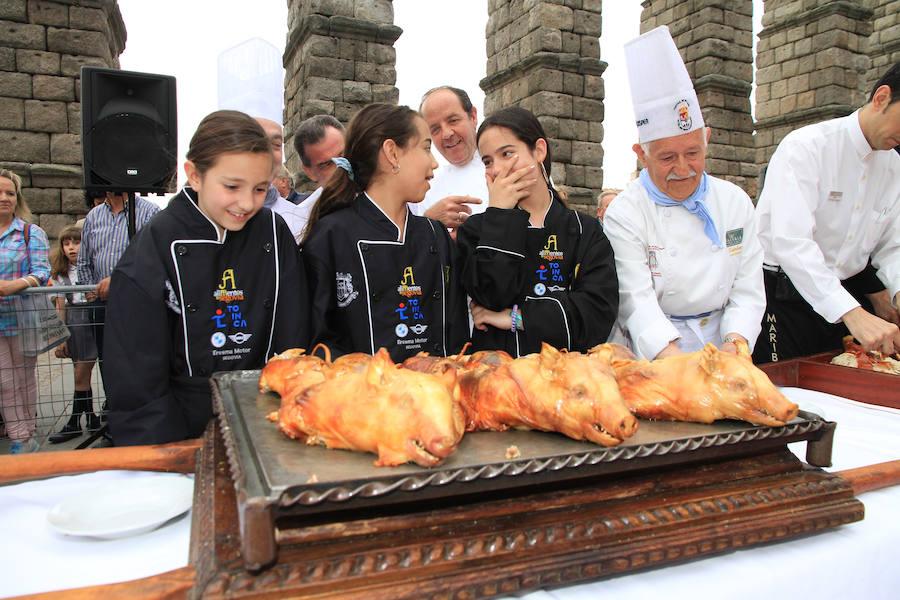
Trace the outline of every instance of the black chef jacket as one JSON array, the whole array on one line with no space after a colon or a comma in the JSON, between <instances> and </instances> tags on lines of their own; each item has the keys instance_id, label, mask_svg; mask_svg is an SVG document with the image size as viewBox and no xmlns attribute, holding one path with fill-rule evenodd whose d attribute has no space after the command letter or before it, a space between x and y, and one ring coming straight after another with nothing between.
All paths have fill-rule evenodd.
<instances>
[{"instance_id":1,"label":"black chef jacket","mask_svg":"<svg viewBox=\"0 0 900 600\"><path fill-rule=\"evenodd\" d=\"M618 306L618 286L613 251L598 221L567 208L553 191L553 199L541 227L530 226L528 212L517 208L509 209L489 208L482 214L470 216L458 230L457 239L463 258L463 286L475 302L493 311L509 310L516 305L522 310L523 330L501 329L489 326L486 332L475 329L472 334L473 350L503 350L516 357L540 351L541 342L574 351L584 351L607 340L617 316Z\"/></svg>"},{"instance_id":2,"label":"black chef jacket","mask_svg":"<svg viewBox=\"0 0 900 600\"><path fill-rule=\"evenodd\" d=\"M407 213L406 230L404 234L366 194L362 193L347 207L328 214L313 226L305 243L303 254L311 291L313 343L324 343L335 357L350 352L374 353L381 347L386 347L395 363L424 350L434 357L457 353L468 339L468 326L464 294L458 280L458 260L455 246L446 230L439 222Z\"/></svg>"},{"instance_id":3,"label":"black chef jacket","mask_svg":"<svg viewBox=\"0 0 900 600\"><path fill-rule=\"evenodd\" d=\"M272 354L293 347L307 347L309 307L301 254L283 218L263 207L240 231L227 231L220 243L214 224L197 208L195 192L186 187L134 237L112 274L105 324L104 383L108 397L110 431L115 445L162 443L200 436L212 414L209 377L213 372L261 368Z\"/></svg>"}]
</instances>

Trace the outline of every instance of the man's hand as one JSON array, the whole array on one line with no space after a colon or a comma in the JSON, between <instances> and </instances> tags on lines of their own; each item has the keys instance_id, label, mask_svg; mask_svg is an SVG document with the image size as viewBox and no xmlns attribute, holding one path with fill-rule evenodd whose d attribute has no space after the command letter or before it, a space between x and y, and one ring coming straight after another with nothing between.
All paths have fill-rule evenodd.
<instances>
[{"instance_id":1,"label":"man's hand","mask_svg":"<svg viewBox=\"0 0 900 600\"><path fill-rule=\"evenodd\" d=\"M106 301L109 293L110 277L108 277L103 279L98 283L93 292L87 292L86 297L90 302L98 298L103 301Z\"/></svg>"},{"instance_id":2,"label":"man's hand","mask_svg":"<svg viewBox=\"0 0 900 600\"><path fill-rule=\"evenodd\" d=\"M866 311L861 307L857 306L842 316L842 320L852 334L866 350L878 350L887 355L900 351L900 329L897 325L888 322Z\"/></svg>"},{"instance_id":3,"label":"man's hand","mask_svg":"<svg viewBox=\"0 0 900 600\"><path fill-rule=\"evenodd\" d=\"M438 220L442 223L449 229L455 229L459 227L472 212L471 208L467 205L474 204L481 204L482 200L469 196L449 196L440 200L425 212L424 216Z\"/></svg>"},{"instance_id":4,"label":"man's hand","mask_svg":"<svg viewBox=\"0 0 900 600\"><path fill-rule=\"evenodd\" d=\"M680 355L682 353L679 347L677 346L676 341L671 341L667 346L654 357L654 360L665 358L669 356Z\"/></svg>"},{"instance_id":5,"label":"man's hand","mask_svg":"<svg viewBox=\"0 0 900 600\"><path fill-rule=\"evenodd\" d=\"M54 353L57 358L63 359L68 357L67 342L63 342L63 343L56 347Z\"/></svg>"},{"instance_id":6,"label":"man's hand","mask_svg":"<svg viewBox=\"0 0 900 600\"><path fill-rule=\"evenodd\" d=\"M492 326L501 329L511 330L511 317L511 308L504 311L493 311L481 306L472 300L470 306L474 327L482 331L488 331L488 326Z\"/></svg>"},{"instance_id":7,"label":"man's hand","mask_svg":"<svg viewBox=\"0 0 900 600\"><path fill-rule=\"evenodd\" d=\"M513 166L518 161L512 161L497 175L493 177L488 173L486 177L490 195L489 206L498 208L509 209L516 207L519 201L528 196L530 187L537 181L535 165L530 165L513 171Z\"/></svg>"},{"instance_id":8,"label":"man's hand","mask_svg":"<svg viewBox=\"0 0 900 600\"><path fill-rule=\"evenodd\" d=\"M721 351L730 353L737 354L737 347L735 343L731 342L724 342L720 347ZM742 340L744 343L749 345L746 339L741 335L735 332L730 332L723 337L728 338L733 338L738 340Z\"/></svg>"},{"instance_id":9,"label":"man's hand","mask_svg":"<svg viewBox=\"0 0 900 600\"><path fill-rule=\"evenodd\" d=\"M898 310L893 307L891 303L890 293L886 289L872 294L866 294L866 296L872 304L876 316L884 320L900 327L900 314L898 314Z\"/></svg>"}]
</instances>

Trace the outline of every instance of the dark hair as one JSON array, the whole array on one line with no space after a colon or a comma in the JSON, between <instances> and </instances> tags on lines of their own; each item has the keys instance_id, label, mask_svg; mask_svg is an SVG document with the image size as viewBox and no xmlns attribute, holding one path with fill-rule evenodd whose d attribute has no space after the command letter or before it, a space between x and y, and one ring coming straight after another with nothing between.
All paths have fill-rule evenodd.
<instances>
[{"instance_id":1,"label":"dark hair","mask_svg":"<svg viewBox=\"0 0 900 600\"><path fill-rule=\"evenodd\" d=\"M80 242L82 238L82 228L75 225L69 225L62 229L59 234L57 243L53 253L50 259L51 271L51 277L55 278L62 274L68 273L70 263L64 252L63 245L66 240L75 240Z\"/></svg>"},{"instance_id":2,"label":"dark hair","mask_svg":"<svg viewBox=\"0 0 900 600\"><path fill-rule=\"evenodd\" d=\"M89 212L95 206L94 201L95 198L101 197L105 199L105 191L89 190L84 190L84 198L87 209Z\"/></svg>"},{"instance_id":3,"label":"dark hair","mask_svg":"<svg viewBox=\"0 0 900 600\"><path fill-rule=\"evenodd\" d=\"M900 101L900 62L897 62L876 82L871 91L868 102L872 102L877 89L886 85L891 89L891 100L890 104Z\"/></svg>"},{"instance_id":4,"label":"dark hair","mask_svg":"<svg viewBox=\"0 0 900 600\"><path fill-rule=\"evenodd\" d=\"M332 127L344 133L344 127L342 123L334 117L330 115L317 115L307 119L302 122L294 135L293 140L294 147L299 156L301 161L304 166L309 167L311 162L305 152L305 147L320 142L325 136L327 127Z\"/></svg>"},{"instance_id":5,"label":"dark hair","mask_svg":"<svg viewBox=\"0 0 900 600\"><path fill-rule=\"evenodd\" d=\"M353 181L344 168L337 168L325 184L321 195L312 210L306 230L306 238L318 220L333 212L350 205L359 192L365 190L369 185L377 167L380 150L386 140L393 140L398 146L406 148L416 133L415 119L420 118L419 114L406 106L398 106L382 103L373 103L365 106L352 117L347 128L344 157L349 161L354 175Z\"/></svg>"},{"instance_id":6,"label":"dark hair","mask_svg":"<svg viewBox=\"0 0 900 600\"><path fill-rule=\"evenodd\" d=\"M473 104L468 95L464 90L450 86L440 86L431 89L424 94L420 102L419 109L420 113L423 104L432 93L442 90L448 90L454 93L458 98L465 113L471 114L473 108Z\"/></svg>"},{"instance_id":7,"label":"dark hair","mask_svg":"<svg viewBox=\"0 0 900 600\"><path fill-rule=\"evenodd\" d=\"M481 136L488 129L494 127L503 127L511 131L517 139L526 144L530 149L534 150L538 139L544 139L547 145L547 150L543 165L548 179L551 168L551 152L550 143L538 119L528 110L516 106L512 106L494 112L482 122L476 134L476 145L478 144Z\"/></svg>"},{"instance_id":8,"label":"dark hair","mask_svg":"<svg viewBox=\"0 0 900 600\"><path fill-rule=\"evenodd\" d=\"M271 143L264 130L256 120L244 113L232 110L220 110L207 115L200 123L190 141L186 159L193 163L201 175L214 165L219 156L232 153L247 152L272 155Z\"/></svg>"}]
</instances>

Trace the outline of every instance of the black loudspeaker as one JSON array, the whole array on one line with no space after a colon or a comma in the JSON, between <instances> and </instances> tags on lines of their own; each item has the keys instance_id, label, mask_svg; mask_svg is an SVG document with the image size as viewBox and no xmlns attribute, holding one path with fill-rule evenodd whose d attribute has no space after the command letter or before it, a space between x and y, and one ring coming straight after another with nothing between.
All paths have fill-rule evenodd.
<instances>
[{"instance_id":1,"label":"black loudspeaker","mask_svg":"<svg viewBox=\"0 0 900 600\"><path fill-rule=\"evenodd\" d=\"M175 77L87 66L83 66L81 72L82 139L84 189L95 191L166 193L176 170L177 146L176 91Z\"/></svg>"}]
</instances>

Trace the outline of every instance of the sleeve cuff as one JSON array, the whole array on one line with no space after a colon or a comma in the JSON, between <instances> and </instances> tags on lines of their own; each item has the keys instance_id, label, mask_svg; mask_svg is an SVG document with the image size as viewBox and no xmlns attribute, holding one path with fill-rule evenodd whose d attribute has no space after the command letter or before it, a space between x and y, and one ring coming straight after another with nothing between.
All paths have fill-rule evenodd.
<instances>
[{"instance_id":1,"label":"sleeve cuff","mask_svg":"<svg viewBox=\"0 0 900 600\"><path fill-rule=\"evenodd\" d=\"M818 302L813 308L818 313L829 323L835 323L839 321L843 315L860 305L851 294L841 287L839 290Z\"/></svg>"},{"instance_id":2,"label":"sleeve cuff","mask_svg":"<svg viewBox=\"0 0 900 600\"><path fill-rule=\"evenodd\" d=\"M645 325L638 331L632 331L632 337L635 347L634 349L640 358L644 358L651 360L669 344L673 340L680 338L678 331L667 319L655 319Z\"/></svg>"}]
</instances>

